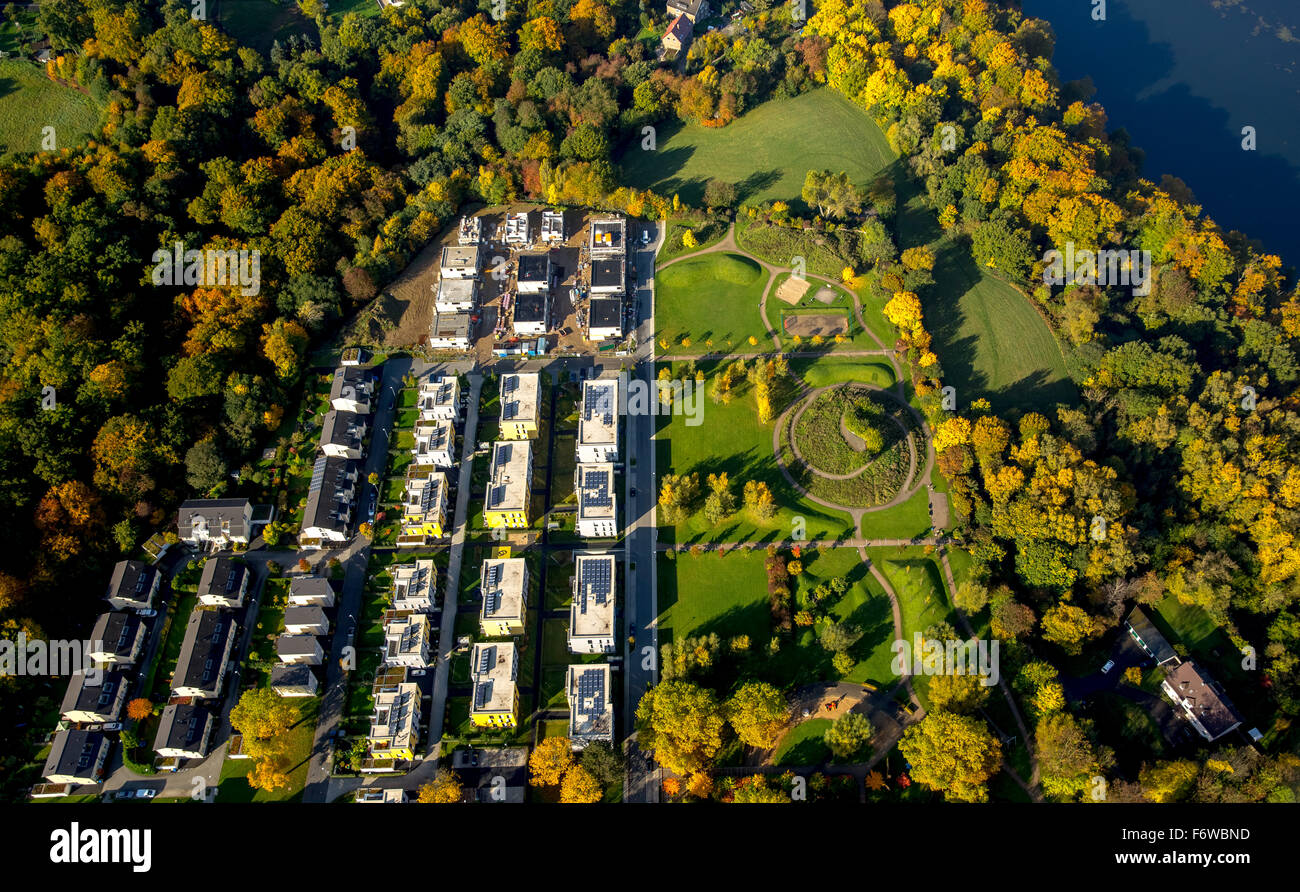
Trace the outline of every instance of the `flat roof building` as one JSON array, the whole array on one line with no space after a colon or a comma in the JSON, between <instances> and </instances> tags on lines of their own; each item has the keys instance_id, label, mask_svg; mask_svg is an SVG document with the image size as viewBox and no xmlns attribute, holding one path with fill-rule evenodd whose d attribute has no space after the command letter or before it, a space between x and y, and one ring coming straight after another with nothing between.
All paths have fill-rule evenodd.
<instances>
[{"instance_id":1,"label":"flat roof building","mask_svg":"<svg viewBox=\"0 0 1300 892\"><path fill-rule=\"evenodd\" d=\"M500 437L504 440L527 440L538 436L540 417L540 373L515 373L502 375L500 381Z\"/></svg>"},{"instance_id":2,"label":"flat roof building","mask_svg":"<svg viewBox=\"0 0 1300 892\"><path fill-rule=\"evenodd\" d=\"M622 299L614 297L593 297L589 300L587 319L589 340L596 341L621 338L623 336L622 307Z\"/></svg>"},{"instance_id":3,"label":"flat roof building","mask_svg":"<svg viewBox=\"0 0 1300 892\"><path fill-rule=\"evenodd\" d=\"M578 463L617 462L619 453L618 431L619 383L618 378L600 378L583 381L583 385L576 451Z\"/></svg>"},{"instance_id":4,"label":"flat roof building","mask_svg":"<svg viewBox=\"0 0 1300 892\"><path fill-rule=\"evenodd\" d=\"M471 328L470 312L462 311L453 313L435 313L432 321L429 344L433 349L466 350L470 348Z\"/></svg>"},{"instance_id":5,"label":"flat roof building","mask_svg":"<svg viewBox=\"0 0 1300 892\"><path fill-rule=\"evenodd\" d=\"M403 564L391 568L393 583L393 607L397 610L430 612L436 609L436 568L433 559L421 559L408 564Z\"/></svg>"},{"instance_id":6,"label":"flat roof building","mask_svg":"<svg viewBox=\"0 0 1300 892\"><path fill-rule=\"evenodd\" d=\"M492 642L475 644L471 654L471 679L473 686L470 717L473 724L482 727L515 727L517 722L518 693L517 689L518 651L513 643Z\"/></svg>"},{"instance_id":7,"label":"flat roof building","mask_svg":"<svg viewBox=\"0 0 1300 892\"><path fill-rule=\"evenodd\" d=\"M485 524L490 527L526 528L530 523L531 491L533 467L531 442L525 440L514 442L498 442L494 444L488 485L484 505Z\"/></svg>"},{"instance_id":8,"label":"flat roof building","mask_svg":"<svg viewBox=\"0 0 1300 892\"><path fill-rule=\"evenodd\" d=\"M585 538L612 538L618 535L613 463L578 464L575 470L575 491L578 497L577 534Z\"/></svg>"},{"instance_id":9,"label":"flat roof building","mask_svg":"<svg viewBox=\"0 0 1300 892\"><path fill-rule=\"evenodd\" d=\"M574 654L599 653L613 653L615 649L615 636L614 625L615 603L616 560L614 554L581 554L576 555L568 634L568 649Z\"/></svg>"},{"instance_id":10,"label":"flat roof building","mask_svg":"<svg viewBox=\"0 0 1300 892\"><path fill-rule=\"evenodd\" d=\"M563 243L565 239L564 215L562 211L544 210L541 216L541 241L547 244L556 245Z\"/></svg>"},{"instance_id":11,"label":"flat roof building","mask_svg":"<svg viewBox=\"0 0 1300 892\"><path fill-rule=\"evenodd\" d=\"M476 245L444 247L441 253L440 272L441 280L458 279L472 279L477 276L481 267L481 249Z\"/></svg>"},{"instance_id":12,"label":"flat roof building","mask_svg":"<svg viewBox=\"0 0 1300 892\"><path fill-rule=\"evenodd\" d=\"M590 276L591 294L622 294L625 289L626 274L625 269L625 261L621 256L592 261Z\"/></svg>"},{"instance_id":13,"label":"flat roof building","mask_svg":"<svg viewBox=\"0 0 1300 892\"><path fill-rule=\"evenodd\" d=\"M460 404L460 386L458 377L454 375L444 375L437 378L420 382L417 403L421 419L427 421L444 419L456 421L461 417Z\"/></svg>"},{"instance_id":14,"label":"flat roof building","mask_svg":"<svg viewBox=\"0 0 1300 892\"><path fill-rule=\"evenodd\" d=\"M613 706L610 695L610 664L597 664L575 664L568 667L566 685L570 712L569 729L569 738L574 749L582 749L594 741L613 742Z\"/></svg>"},{"instance_id":15,"label":"flat roof building","mask_svg":"<svg viewBox=\"0 0 1300 892\"><path fill-rule=\"evenodd\" d=\"M479 299L479 285L478 280L458 278L443 278L437 285L435 309L438 314L449 314L463 312L471 313L477 308Z\"/></svg>"},{"instance_id":16,"label":"flat roof building","mask_svg":"<svg viewBox=\"0 0 1300 892\"><path fill-rule=\"evenodd\" d=\"M404 682L398 684L377 686L374 695L375 708L371 718L371 727L367 740L372 756L406 760L414 760L421 712L421 691L414 683Z\"/></svg>"},{"instance_id":17,"label":"flat roof building","mask_svg":"<svg viewBox=\"0 0 1300 892\"><path fill-rule=\"evenodd\" d=\"M383 643L381 649L385 665L413 668L428 668L431 664L430 637L430 625L428 614L403 611L389 611L385 618Z\"/></svg>"},{"instance_id":18,"label":"flat roof building","mask_svg":"<svg viewBox=\"0 0 1300 892\"><path fill-rule=\"evenodd\" d=\"M455 425L450 419L434 419L418 422L414 429L414 445L412 449L413 463L418 466L430 466L443 469L452 468L455 463Z\"/></svg>"},{"instance_id":19,"label":"flat roof building","mask_svg":"<svg viewBox=\"0 0 1300 892\"><path fill-rule=\"evenodd\" d=\"M524 558L487 559L482 563L480 585L481 597L480 624L485 637L500 637L524 634L529 578L527 564Z\"/></svg>"},{"instance_id":20,"label":"flat roof building","mask_svg":"<svg viewBox=\"0 0 1300 892\"><path fill-rule=\"evenodd\" d=\"M397 544L401 546L430 544L432 540L439 539L446 535L449 498L447 475L426 465L413 465L406 476L402 512L402 528Z\"/></svg>"},{"instance_id":21,"label":"flat roof building","mask_svg":"<svg viewBox=\"0 0 1300 892\"><path fill-rule=\"evenodd\" d=\"M592 258L608 257L626 254L626 219L621 216L611 216L591 220L590 227L589 248Z\"/></svg>"}]
</instances>

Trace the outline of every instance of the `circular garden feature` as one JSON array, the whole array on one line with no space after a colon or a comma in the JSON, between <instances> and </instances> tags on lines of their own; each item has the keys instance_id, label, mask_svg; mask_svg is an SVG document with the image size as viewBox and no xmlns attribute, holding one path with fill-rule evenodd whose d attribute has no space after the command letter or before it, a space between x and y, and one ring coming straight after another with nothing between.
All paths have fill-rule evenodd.
<instances>
[{"instance_id":1,"label":"circular garden feature","mask_svg":"<svg viewBox=\"0 0 1300 892\"><path fill-rule=\"evenodd\" d=\"M781 459L796 481L815 496L846 507L873 507L888 503L911 486L918 458L924 450L914 418L904 405L887 392L849 383L814 391L787 418L780 437Z\"/></svg>"}]
</instances>

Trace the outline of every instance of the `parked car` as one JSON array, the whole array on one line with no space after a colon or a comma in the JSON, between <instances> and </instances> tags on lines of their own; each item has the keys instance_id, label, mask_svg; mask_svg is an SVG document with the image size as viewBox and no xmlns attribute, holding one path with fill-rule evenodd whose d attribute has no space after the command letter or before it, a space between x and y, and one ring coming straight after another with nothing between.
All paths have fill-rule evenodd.
<instances>
[{"instance_id":1,"label":"parked car","mask_svg":"<svg viewBox=\"0 0 1300 892\"><path fill-rule=\"evenodd\" d=\"M135 612L138 617L151 617L156 616L158 611L155 609L137 609Z\"/></svg>"},{"instance_id":2,"label":"parked car","mask_svg":"<svg viewBox=\"0 0 1300 892\"><path fill-rule=\"evenodd\" d=\"M631 497L635 497L637 495L637 491L635 487L634 487L630 489L630 495Z\"/></svg>"},{"instance_id":3,"label":"parked car","mask_svg":"<svg viewBox=\"0 0 1300 892\"><path fill-rule=\"evenodd\" d=\"M1114 660L1108 660L1101 669L1101 674L1106 674L1113 668L1115 664Z\"/></svg>"},{"instance_id":4,"label":"parked car","mask_svg":"<svg viewBox=\"0 0 1300 892\"><path fill-rule=\"evenodd\" d=\"M136 791L136 798L145 799L151 799L156 797L158 791L147 788L142 788Z\"/></svg>"},{"instance_id":5,"label":"parked car","mask_svg":"<svg viewBox=\"0 0 1300 892\"><path fill-rule=\"evenodd\" d=\"M377 492L372 492L371 495L367 510L368 516L368 520L373 523L375 519L377 508Z\"/></svg>"}]
</instances>

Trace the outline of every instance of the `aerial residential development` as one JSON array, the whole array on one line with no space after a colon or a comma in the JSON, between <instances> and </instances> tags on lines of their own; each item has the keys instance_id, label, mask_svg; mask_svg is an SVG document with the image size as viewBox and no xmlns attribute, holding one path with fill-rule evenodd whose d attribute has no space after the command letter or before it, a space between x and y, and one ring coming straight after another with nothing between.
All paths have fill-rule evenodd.
<instances>
[{"instance_id":1,"label":"aerial residential development","mask_svg":"<svg viewBox=\"0 0 1300 892\"><path fill-rule=\"evenodd\" d=\"M872 868L889 862L962 871L991 861L977 833L908 833L932 814L985 815L1013 853L1041 854L1080 876L1093 864L1148 851L1195 865L1273 844L1221 804L1293 803L1300 797L1300 14L1283 0L41 0L0 9L0 800L95 808L92 836L176 803L249 807L163 810L157 857L191 856L167 875L186 877L233 843L302 870L298 883L327 878L327 861L363 864L366 884L495 880L497 863L542 863L518 848L551 832L535 810L582 804L638 852L641 840L708 837L730 804L781 804L761 831L795 829L786 859L806 872L842 859L845 811L891 821ZM513 811L404 810L345 850L329 805L524 804ZM582 869L599 849L574 821L554 821Z\"/></svg>"}]
</instances>

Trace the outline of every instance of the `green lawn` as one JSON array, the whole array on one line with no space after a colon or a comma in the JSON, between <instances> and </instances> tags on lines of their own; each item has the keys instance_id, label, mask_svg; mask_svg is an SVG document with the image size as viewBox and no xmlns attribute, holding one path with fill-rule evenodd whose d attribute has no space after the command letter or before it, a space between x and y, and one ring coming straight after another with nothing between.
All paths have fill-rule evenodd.
<instances>
[{"instance_id":1,"label":"green lawn","mask_svg":"<svg viewBox=\"0 0 1300 892\"><path fill-rule=\"evenodd\" d=\"M668 339L668 352L686 354L720 351L751 352L772 347L758 309L759 302L768 278L760 266L743 256L727 253L716 253L682 260L657 272L655 301L656 341ZM684 335L692 340L689 346L679 343ZM751 335L759 342L756 346L747 343ZM657 344L657 353L665 352L662 344Z\"/></svg>"},{"instance_id":2,"label":"green lawn","mask_svg":"<svg viewBox=\"0 0 1300 892\"><path fill-rule=\"evenodd\" d=\"M773 757L774 763L779 766L799 766L820 764L830 758L830 750L822 738L833 723L830 719L816 718L803 721L789 730L782 739Z\"/></svg>"},{"instance_id":3,"label":"green lawn","mask_svg":"<svg viewBox=\"0 0 1300 892\"><path fill-rule=\"evenodd\" d=\"M853 533L849 516L822 507L800 497L783 476L772 450L773 423L759 423L754 398L748 385L738 386L731 404L714 403L706 393L702 398L701 424L691 426L686 415L659 416L657 438L657 471L661 478L668 473L699 475L702 490L709 474L727 472L739 503L745 482L753 479L767 483L779 509L767 522L759 524L742 510L717 526L709 524L700 510L674 527L660 519L661 540L683 543L757 540L766 542L791 536L796 517L803 517L807 539L836 538ZM716 363L700 363L698 368L710 377L714 372ZM703 506L703 492L698 507Z\"/></svg>"},{"instance_id":4,"label":"green lawn","mask_svg":"<svg viewBox=\"0 0 1300 892\"><path fill-rule=\"evenodd\" d=\"M802 211L801 189L808 170L847 171L854 182L864 185L894 160L884 136L871 120L848 100L830 89L820 89L796 97L764 103L722 129L692 125L659 127L657 150L643 151L638 139L620 156L624 184L669 195L676 193L689 205L702 205L704 184L713 178L737 184L740 203L755 204L774 199L786 200Z\"/></svg>"},{"instance_id":5,"label":"green lawn","mask_svg":"<svg viewBox=\"0 0 1300 892\"><path fill-rule=\"evenodd\" d=\"M923 205L918 187L910 182L899 183L898 241L900 250L928 243L935 256L934 285L921 290L925 327L934 337L934 349L940 359L943 383L957 388L960 409L981 396L988 398L996 411L1049 408L1057 402L1076 402L1077 394L1067 374L1062 353L1050 329L1025 295L974 261L966 245L942 234L932 212Z\"/></svg>"},{"instance_id":6,"label":"green lawn","mask_svg":"<svg viewBox=\"0 0 1300 892\"><path fill-rule=\"evenodd\" d=\"M817 628L797 627L774 656L765 650L774 628L767 595L764 550L732 552L721 557L711 551L695 557L685 552L670 560L660 556L658 570L661 642L716 633L724 642L742 634L750 637L750 652L741 659L745 673L784 687L838 679L831 665L831 655L818 643ZM890 669L891 647L894 636L889 602L858 557L856 549L836 548L803 553L804 570L792 587L796 593L809 592L820 583L842 575L851 585L837 603L827 605L827 617L856 626L865 633L849 653L858 661L844 681L882 685L896 678ZM737 672L736 659L728 656L716 682L725 690Z\"/></svg>"},{"instance_id":7,"label":"green lawn","mask_svg":"<svg viewBox=\"0 0 1300 892\"><path fill-rule=\"evenodd\" d=\"M0 60L0 156L18 152L35 152L41 150L45 126L54 127L56 149L76 147L98 128L103 109L87 95L72 88L59 85L48 79L42 67L32 62L16 59Z\"/></svg>"},{"instance_id":8,"label":"green lawn","mask_svg":"<svg viewBox=\"0 0 1300 892\"><path fill-rule=\"evenodd\" d=\"M288 771L289 785L272 791L254 790L247 784L246 777L256 763L253 759L226 759L222 767L218 799L225 802L271 802L296 801L300 796L305 785L319 706L319 698L314 697L298 701L289 701L299 703L299 719L287 733L289 766Z\"/></svg>"},{"instance_id":9,"label":"green lawn","mask_svg":"<svg viewBox=\"0 0 1300 892\"><path fill-rule=\"evenodd\" d=\"M885 510L868 512L863 515L861 534L863 538L874 539L907 539L927 533L931 526L928 510L928 496L925 489L921 488L905 501Z\"/></svg>"},{"instance_id":10,"label":"green lawn","mask_svg":"<svg viewBox=\"0 0 1300 892\"><path fill-rule=\"evenodd\" d=\"M940 622L953 622L952 610L942 578L942 570L936 561L929 559L921 547L909 547L904 549L882 548L868 548L868 554L889 580L899 601L902 615L902 638L911 644L915 635ZM923 704L928 705L928 676L921 675L913 677L913 683Z\"/></svg>"}]
</instances>

